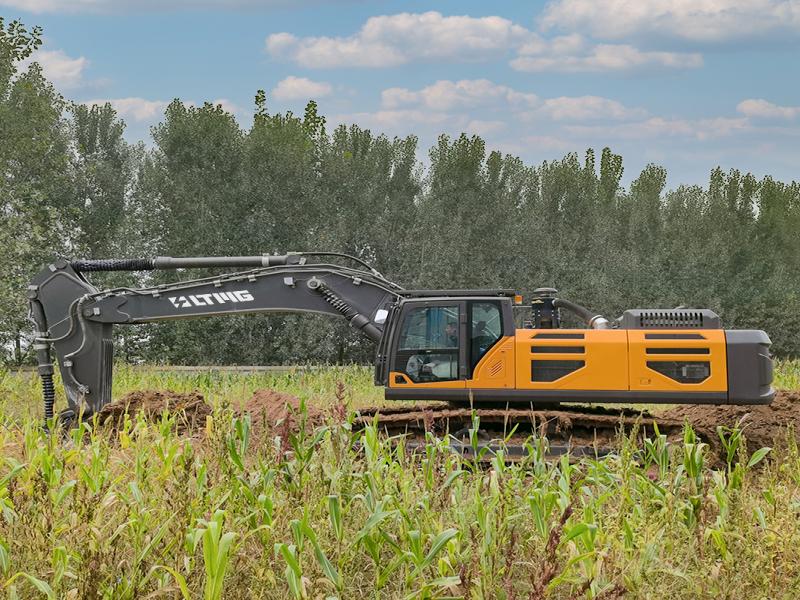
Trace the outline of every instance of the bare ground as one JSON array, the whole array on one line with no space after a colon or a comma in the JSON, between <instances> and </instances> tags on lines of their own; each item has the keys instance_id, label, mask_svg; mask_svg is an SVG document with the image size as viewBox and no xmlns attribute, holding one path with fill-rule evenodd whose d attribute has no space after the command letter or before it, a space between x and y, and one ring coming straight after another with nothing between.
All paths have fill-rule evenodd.
<instances>
[{"instance_id":1,"label":"bare ground","mask_svg":"<svg viewBox=\"0 0 800 600\"><path fill-rule=\"evenodd\" d=\"M151 422L160 419L163 414L176 414L178 431L182 433L192 433L205 426L206 418L212 411L202 395L198 392L179 393L167 390L137 390L126 395L102 408L98 415L101 423L109 424L114 428L118 428L123 424L126 413L132 417L141 413Z\"/></svg>"},{"instance_id":2,"label":"bare ground","mask_svg":"<svg viewBox=\"0 0 800 600\"><path fill-rule=\"evenodd\" d=\"M673 441L679 440L681 425L687 420L702 439L709 443L715 459L719 457L722 450L716 428L721 425L731 427L741 424L749 451L782 443L789 428L800 443L800 391L779 391L771 405L758 406L706 405L681 405L654 415L625 409L614 409L570 407L557 410L535 411L516 409L486 408L476 410L483 426L508 432L508 422L528 423L528 431L540 431L555 439L567 440L571 445L612 446L617 429L622 425L626 430L637 423L647 429L655 421ZM100 410L100 421L120 427L126 412L132 416L143 412L148 420L157 420L165 413L178 414L178 428L181 433L195 434L201 432L212 409L199 392L179 393L163 390L144 390L130 393ZM250 414L253 440L265 440L278 434L284 438L289 431L297 431L303 418L309 427L315 427L330 417L341 421L346 411L342 405L326 411L307 404L304 417L297 396L268 389L257 390L235 413ZM411 407L364 409L355 426L371 423L377 413L381 426L394 434L403 431L451 433L468 428L472 412L468 409L433 404Z\"/></svg>"},{"instance_id":3,"label":"bare ground","mask_svg":"<svg viewBox=\"0 0 800 600\"><path fill-rule=\"evenodd\" d=\"M687 419L699 435L719 450L719 440L716 430L717 426L732 427L740 423L750 452L766 446L772 446L784 441L787 429L791 428L796 439L800 442L800 391L779 390L770 405L733 406L729 405L682 405L659 414L659 418L665 417L682 421Z\"/></svg>"}]
</instances>

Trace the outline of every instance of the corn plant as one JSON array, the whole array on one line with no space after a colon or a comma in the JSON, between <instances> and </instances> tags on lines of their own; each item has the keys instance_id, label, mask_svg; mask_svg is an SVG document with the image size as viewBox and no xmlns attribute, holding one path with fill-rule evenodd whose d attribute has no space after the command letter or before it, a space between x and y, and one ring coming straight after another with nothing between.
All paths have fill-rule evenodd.
<instances>
[{"instance_id":1,"label":"corn plant","mask_svg":"<svg viewBox=\"0 0 800 600\"><path fill-rule=\"evenodd\" d=\"M303 572L298 553L297 546L293 544L281 543L275 544L275 553L281 556L286 563L286 567L284 573L292 597L298 600L302 600L308 597L306 586L306 580L303 576Z\"/></svg>"},{"instance_id":2,"label":"corn plant","mask_svg":"<svg viewBox=\"0 0 800 600\"><path fill-rule=\"evenodd\" d=\"M795 597L800 561L796 522L800 509L800 453L792 430L776 449L763 448L747 456L742 425L719 429L719 444L709 448L691 428L684 429L682 443L671 442L655 427L643 441L630 432L616 440L617 451L603 457L548 456L549 440L535 428L520 462L510 462L503 449L484 453L481 463L452 451L449 438L427 435L419 452L410 452L403 436L387 438L376 423L356 431L352 413L319 428L307 420L298 430L273 428L263 437L257 423L234 415L228 407L263 386L301 395L305 403L343 405L335 384L344 380L354 408L375 402L368 371L356 367L280 374L166 373L123 366L114 394L134 389L171 388L181 392L199 389L215 406L210 421L185 435L186 421L169 414L155 418L139 412L112 424L86 422L64 437L47 435L34 414L20 412L17 397L38 395L35 377L0 374L0 596L11 598L154 598L165 597L286 598L577 598L605 600L620 597ZM472 420L468 445L484 449L478 418ZM303 424L302 413L295 413L293 424Z\"/></svg>"},{"instance_id":3,"label":"corn plant","mask_svg":"<svg viewBox=\"0 0 800 600\"><path fill-rule=\"evenodd\" d=\"M670 465L670 445L665 434L661 434L656 423L653 427L655 438L644 437L644 468L647 469L652 465L658 466L658 478L661 482L666 478Z\"/></svg>"},{"instance_id":4,"label":"corn plant","mask_svg":"<svg viewBox=\"0 0 800 600\"><path fill-rule=\"evenodd\" d=\"M189 533L188 538L192 552L196 551L198 546L202 545L205 574L204 600L220 600L223 596L223 586L236 533L232 532L224 532L225 511L217 510L209 521L202 520L194 530Z\"/></svg>"},{"instance_id":5,"label":"corn plant","mask_svg":"<svg viewBox=\"0 0 800 600\"><path fill-rule=\"evenodd\" d=\"M240 472L245 471L244 459L249 446L251 427L251 418L249 414L242 416L237 416L233 421L232 431L227 435L225 441L229 456L231 461Z\"/></svg>"}]
</instances>

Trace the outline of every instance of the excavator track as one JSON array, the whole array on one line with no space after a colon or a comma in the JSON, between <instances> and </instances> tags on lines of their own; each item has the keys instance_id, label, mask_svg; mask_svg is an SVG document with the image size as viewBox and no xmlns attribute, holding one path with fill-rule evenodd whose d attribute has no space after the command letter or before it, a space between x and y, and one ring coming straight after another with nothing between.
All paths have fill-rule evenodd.
<instances>
[{"instance_id":1,"label":"excavator track","mask_svg":"<svg viewBox=\"0 0 800 600\"><path fill-rule=\"evenodd\" d=\"M654 436L653 424L657 424L660 433L673 437L680 434L684 422L674 419L657 417L647 411L630 408L610 408L593 405L570 405L568 409L550 405L546 407L527 407L509 406L504 408L477 406L470 408L431 403L415 406L369 408L361 410L354 424L359 429L375 422L382 433L390 437L403 438L406 449L413 451L424 448L428 431L439 438L448 437L450 448L467 458L489 461L501 447L507 460L516 461L524 459L531 451L530 439L547 438L546 454L551 457L557 457L567 453L574 458L585 456L603 456L613 451L620 432L629 433L636 428L639 436ZM470 434L474 417L478 423L478 442L474 445Z\"/></svg>"}]
</instances>

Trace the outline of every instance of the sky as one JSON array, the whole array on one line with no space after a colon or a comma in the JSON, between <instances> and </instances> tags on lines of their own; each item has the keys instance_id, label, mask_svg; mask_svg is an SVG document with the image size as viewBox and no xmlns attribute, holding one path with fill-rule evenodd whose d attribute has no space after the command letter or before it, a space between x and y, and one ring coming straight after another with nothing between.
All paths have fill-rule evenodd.
<instances>
[{"instance_id":1,"label":"sky","mask_svg":"<svg viewBox=\"0 0 800 600\"><path fill-rule=\"evenodd\" d=\"M0 16L44 27L44 44L34 57L66 97L82 103L111 102L127 124L126 138L152 143L149 132L173 97L190 103L215 102L234 113L244 128L251 123L255 91L266 89L270 112L301 111L313 97L330 124L355 123L388 136L418 135L422 160L439 135L479 134L490 148L519 156L532 164L607 146L624 157L626 186L648 162L666 166L670 184L706 184L712 167L734 168L787 181L800 179L800 0L545 0L539 1L403 0L0 0Z\"/></svg>"}]
</instances>

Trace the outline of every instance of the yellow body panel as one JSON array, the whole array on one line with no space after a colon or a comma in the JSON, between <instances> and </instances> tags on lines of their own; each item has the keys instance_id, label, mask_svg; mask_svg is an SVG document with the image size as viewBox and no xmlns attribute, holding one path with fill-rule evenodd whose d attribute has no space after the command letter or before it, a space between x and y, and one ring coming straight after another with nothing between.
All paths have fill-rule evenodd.
<instances>
[{"instance_id":1,"label":"yellow body panel","mask_svg":"<svg viewBox=\"0 0 800 600\"><path fill-rule=\"evenodd\" d=\"M485 389L513 389L515 385L515 366L514 362L515 350L515 336L507 336L500 339L486 354L475 367L472 379L466 381L466 388Z\"/></svg>"},{"instance_id":2,"label":"yellow body panel","mask_svg":"<svg viewBox=\"0 0 800 600\"><path fill-rule=\"evenodd\" d=\"M425 389L427 388L464 389L466 385L465 380L455 380L435 382L426 382L414 383L406 374L395 371L390 371L389 378L389 387L415 388Z\"/></svg>"},{"instance_id":3,"label":"yellow body panel","mask_svg":"<svg viewBox=\"0 0 800 600\"><path fill-rule=\"evenodd\" d=\"M676 330L628 330L630 389L642 391L727 391L727 363L725 334L723 330L707 330L692 332L701 335L703 339L647 339L645 335L676 334ZM680 383L648 367L647 361L666 362L671 361L710 362L710 376L702 383ZM649 349L708 349L708 354L679 353L675 354L649 354L645 351Z\"/></svg>"},{"instance_id":4,"label":"yellow body panel","mask_svg":"<svg viewBox=\"0 0 800 600\"><path fill-rule=\"evenodd\" d=\"M628 390L627 332L622 330L542 330L518 329L516 333L516 375L517 389L618 390ZM543 361L552 360L585 361L584 366L569 374L550 382L532 381L532 361ZM583 339L550 339L544 337L552 334L583 335ZM558 348L583 348L581 353L569 352L558 353ZM533 347L552 348L552 353L533 353Z\"/></svg>"},{"instance_id":5,"label":"yellow body panel","mask_svg":"<svg viewBox=\"0 0 800 600\"><path fill-rule=\"evenodd\" d=\"M722 330L695 330L690 333L702 335L702 339L647 339L648 334L677 334L676 330L571 330L565 329L549 330L517 329L514 336L506 336L496 343L476 365L471 380L413 383L407 375L394 371L390 372L389 388L435 389L466 389L590 391L723 392L727 390L727 364L725 334ZM710 362L710 376L700 383L681 383L647 366L648 362ZM549 361L583 361L585 365L552 381L532 381L532 361ZM707 349L708 353L652 354L652 348ZM577 339L548 339L553 334L582 335ZM558 351L568 347L581 349L581 351ZM534 346L548 351L533 352Z\"/></svg>"}]
</instances>

